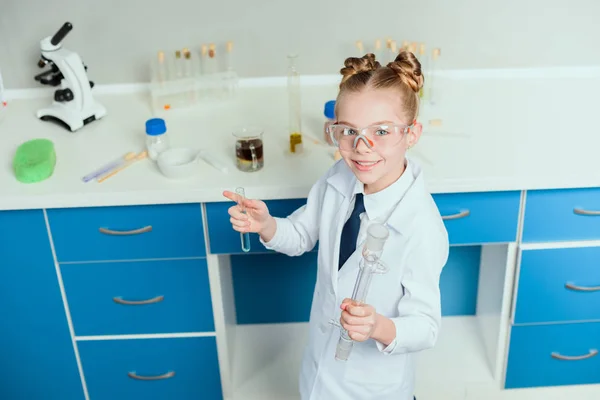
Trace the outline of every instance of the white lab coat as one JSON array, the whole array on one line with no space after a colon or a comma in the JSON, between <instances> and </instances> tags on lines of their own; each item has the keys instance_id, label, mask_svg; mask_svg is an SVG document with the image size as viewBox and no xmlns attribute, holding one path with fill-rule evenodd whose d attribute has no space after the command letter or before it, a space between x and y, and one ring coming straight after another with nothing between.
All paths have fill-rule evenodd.
<instances>
[{"instance_id":1,"label":"white lab coat","mask_svg":"<svg viewBox=\"0 0 600 400\"><path fill-rule=\"evenodd\" d=\"M425 187L420 167L410 160L414 180L387 220L390 235L383 250L382 259L389 267L388 274L374 276L367 299L377 312L393 320L397 331L396 341L387 348L371 339L365 342L356 342L348 361L344 363L334 359L340 329L329 322L333 319L339 321L341 311L339 306L344 298L351 297L360 261L360 245L338 273L338 263L341 233L349 212L357 179L344 161L340 159L311 189L305 205L286 218L277 218L277 232L270 242L263 243L266 247L291 256L297 256L311 250L319 240L318 270L310 317L308 344L304 353L300 376L300 391L302 400L413 400L416 352L432 347L436 342L441 321L439 278L441 271L447 260L449 248L447 232L435 203ZM364 226L359 237L364 237Z\"/></svg>"}]
</instances>

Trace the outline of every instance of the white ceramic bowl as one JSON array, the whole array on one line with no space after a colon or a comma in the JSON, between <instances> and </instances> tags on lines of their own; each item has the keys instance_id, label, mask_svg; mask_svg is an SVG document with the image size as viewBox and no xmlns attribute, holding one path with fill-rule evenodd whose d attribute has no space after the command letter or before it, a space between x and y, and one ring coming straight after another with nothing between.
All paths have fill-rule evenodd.
<instances>
[{"instance_id":1,"label":"white ceramic bowl","mask_svg":"<svg viewBox=\"0 0 600 400\"><path fill-rule=\"evenodd\" d=\"M197 152L188 148L171 148L159 154L157 161L158 168L165 177L172 179L181 179L193 176L198 171L198 163Z\"/></svg>"}]
</instances>

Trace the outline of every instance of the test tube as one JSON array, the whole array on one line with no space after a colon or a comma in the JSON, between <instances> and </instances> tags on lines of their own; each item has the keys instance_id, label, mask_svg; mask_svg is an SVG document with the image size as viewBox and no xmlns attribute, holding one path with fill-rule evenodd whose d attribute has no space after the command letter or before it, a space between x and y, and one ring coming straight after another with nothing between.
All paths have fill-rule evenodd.
<instances>
[{"instance_id":1,"label":"test tube","mask_svg":"<svg viewBox=\"0 0 600 400\"><path fill-rule=\"evenodd\" d=\"M181 53L180 49L175 51L175 56L174 69L176 78L181 78L183 74L182 61L181 57Z\"/></svg>"},{"instance_id":2,"label":"test tube","mask_svg":"<svg viewBox=\"0 0 600 400\"><path fill-rule=\"evenodd\" d=\"M384 245L389 236L389 230L384 224L374 223L367 228L367 238L362 253L362 257L352 296L351 299L360 304L365 303L372 279L374 274L381 273L385 271L380 260ZM339 340L336 348L335 359L339 361L347 361L351 353L353 346L353 341L350 337L348 331L340 326L341 331Z\"/></svg>"},{"instance_id":3,"label":"test tube","mask_svg":"<svg viewBox=\"0 0 600 400\"><path fill-rule=\"evenodd\" d=\"M188 48L184 48L182 52L184 57L183 64L184 65L183 72L184 76L189 77L193 75L192 61L191 57L191 53Z\"/></svg>"},{"instance_id":4,"label":"test tube","mask_svg":"<svg viewBox=\"0 0 600 400\"><path fill-rule=\"evenodd\" d=\"M426 100L427 94L427 88L429 85L429 81L428 83L430 77L428 73L428 67L429 63L427 58L426 47L424 42L419 45L419 52L418 59L421 65L421 70L425 78L424 85L419 92L419 96L424 100Z\"/></svg>"},{"instance_id":5,"label":"test tube","mask_svg":"<svg viewBox=\"0 0 600 400\"><path fill-rule=\"evenodd\" d=\"M381 59L386 64L395 60L395 54L392 58L391 55L392 38L387 38L386 41L386 48L384 52L385 53L385 57Z\"/></svg>"},{"instance_id":6,"label":"test tube","mask_svg":"<svg viewBox=\"0 0 600 400\"><path fill-rule=\"evenodd\" d=\"M365 53L364 50L364 46L362 41L361 40L357 40L356 43L355 43L358 50L358 57L362 57Z\"/></svg>"},{"instance_id":7,"label":"test tube","mask_svg":"<svg viewBox=\"0 0 600 400\"><path fill-rule=\"evenodd\" d=\"M218 72L217 64L216 51L216 46L214 43L210 43L208 47L208 58L206 64L208 68L208 74L213 74L217 72Z\"/></svg>"},{"instance_id":8,"label":"test tube","mask_svg":"<svg viewBox=\"0 0 600 400\"><path fill-rule=\"evenodd\" d=\"M250 241L250 237L248 232L240 232L241 242L241 247L244 252L249 252L251 248ZM238 187L235 191L238 196L238 204L240 208L242 213L246 214L246 209L244 204L245 196L245 189L242 187Z\"/></svg>"},{"instance_id":9,"label":"test tube","mask_svg":"<svg viewBox=\"0 0 600 400\"><path fill-rule=\"evenodd\" d=\"M391 40L389 44L388 53L388 58L389 62L394 62L398 54L396 41L392 40Z\"/></svg>"},{"instance_id":10,"label":"test tube","mask_svg":"<svg viewBox=\"0 0 600 400\"><path fill-rule=\"evenodd\" d=\"M156 78L158 82L163 83L167 78L167 72L164 51L159 51L158 54L155 73L156 73L155 78Z\"/></svg>"},{"instance_id":11,"label":"test tube","mask_svg":"<svg viewBox=\"0 0 600 400\"><path fill-rule=\"evenodd\" d=\"M229 40L226 44L226 49L225 70L228 71L233 71L232 53L233 47L233 42Z\"/></svg>"},{"instance_id":12,"label":"test tube","mask_svg":"<svg viewBox=\"0 0 600 400\"><path fill-rule=\"evenodd\" d=\"M382 48L382 44L381 39L376 39L374 47L374 52L377 62L378 60L381 64L383 62L382 53L381 54Z\"/></svg>"},{"instance_id":13,"label":"test tube","mask_svg":"<svg viewBox=\"0 0 600 400\"><path fill-rule=\"evenodd\" d=\"M438 100L437 92L434 87L434 80L435 80L434 76L436 75L438 68L439 58L441 54L441 50L438 48L434 48L432 52L431 58L429 62L429 92L428 96L430 104L434 105Z\"/></svg>"},{"instance_id":14,"label":"test tube","mask_svg":"<svg viewBox=\"0 0 600 400\"><path fill-rule=\"evenodd\" d=\"M205 74L207 66L206 65L206 60L208 52L208 47L205 43L201 45L200 56L200 61L199 66L200 74Z\"/></svg>"},{"instance_id":15,"label":"test tube","mask_svg":"<svg viewBox=\"0 0 600 400\"><path fill-rule=\"evenodd\" d=\"M226 44L225 63L224 67L226 72L225 78L225 89L226 95L231 95L235 90L235 80L233 76L233 57L232 59L233 42L229 40Z\"/></svg>"}]
</instances>

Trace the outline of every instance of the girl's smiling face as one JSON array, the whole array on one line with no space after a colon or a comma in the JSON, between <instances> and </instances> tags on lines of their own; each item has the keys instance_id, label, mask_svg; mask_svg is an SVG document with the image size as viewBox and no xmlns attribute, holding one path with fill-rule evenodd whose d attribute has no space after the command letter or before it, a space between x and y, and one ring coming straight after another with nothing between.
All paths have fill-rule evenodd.
<instances>
[{"instance_id":1,"label":"girl's smiling face","mask_svg":"<svg viewBox=\"0 0 600 400\"><path fill-rule=\"evenodd\" d=\"M421 132L421 124L414 124L406 134L390 132L391 135L402 135L401 139L390 147L374 145L371 149L363 140L358 140L353 150L340 149L341 156L357 177L364 185L365 194L374 193L384 189L396 181L404 172L406 150L418 142ZM365 127L377 125L411 125L412 121L408 120L402 113L402 102L398 93L388 89L377 89L366 87L366 89L355 92L347 92L340 96L336 105L336 111L337 123L347 125L358 130Z\"/></svg>"}]
</instances>

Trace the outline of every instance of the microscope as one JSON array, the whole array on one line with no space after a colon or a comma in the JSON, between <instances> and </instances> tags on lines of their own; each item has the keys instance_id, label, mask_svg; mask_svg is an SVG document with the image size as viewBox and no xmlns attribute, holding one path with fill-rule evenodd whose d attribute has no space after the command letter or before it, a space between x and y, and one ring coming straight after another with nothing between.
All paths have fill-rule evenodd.
<instances>
[{"instance_id":1,"label":"microscope","mask_svg":"<svg viewBox=\"0 0 600 400\"><path fill-rule=\"evenodd\" d=\"M51 105L37 111L37 117L45 121L53 121L58 123L73 132L92 122L105 116L106 112L105 107L94 99L91 90L95 84L87 78L87 68L77 53L62 48L61 42L72 29L72 23L66 22L52 37L48 36L40 41L41 55L38 65L41 69L50 65L49 70L35 76L35 80L43 84L53 86L61 86L54 93L54 98Z\"/></svg>"}]
</instances>

